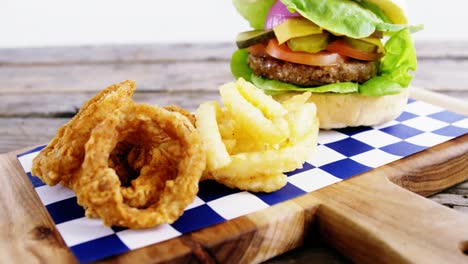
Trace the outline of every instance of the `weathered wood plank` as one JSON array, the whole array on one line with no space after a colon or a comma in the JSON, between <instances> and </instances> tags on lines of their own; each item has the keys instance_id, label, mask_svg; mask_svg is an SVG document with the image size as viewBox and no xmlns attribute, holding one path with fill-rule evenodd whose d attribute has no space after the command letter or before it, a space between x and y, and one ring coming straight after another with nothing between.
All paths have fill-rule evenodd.
<instances>
[{"instance_id":1,"label":"weathered wood plank","mask_svg":"<svg viewBox=\"0 0 468 264\"><path fill-rule=\"evenodd\" d=\"M438 203L463 213L468 213L468 181L461 183L443 191L443 192L427 197Z\"/></svg>"},{"instance_id":2,"label":"weathered wood plank","mask_svg":"<svg viewBox=\"0 0 468 264\"><path fill-rule=\"evenodd\" d=\"M71 117L81 106L84 102L93 96L96 92L77 92L61 93L57 92L51 93L40 92L38 93L32 93L27 96L23 94L5 94L0 96L0 118L42 118ZM140 92L138 88L133 98L137 102L161 105L175 104L194 112L200 103L210 100L219 100L220 96L217 90L209 91L191 91L169 92L165 91L159 92L149 92L151 91ZM468 90L464 91L452 91L448 92L444 91L444 94L462 100L468 101Z\"/></svg>"},{"instance_id":3,"label":"weathered wood plank","mask_svg":"<svg viewBox=\"0 0 468 264\"><path fill-rule=\"evenodd\" d=\"M415 41L415 46L418 58L422 59L426 58L441 59L468 59L468 41L458 41L442 40L438 41L434 40L432 41Z\"/></svg>"},{"instance_id":4,"label":"weathered wood plank","mask_svg":"<svg viewBox=\"0 0 468 264\"><path fill-rule=\"evenodd\" d=\"M220 84L233 80L228 61L200 61L181 63L174 62L160 63L100 64L43 65L31 67L25 66L0 66L0 94L15 93L45 92L47 93L79 91L87 92L100 90L110 84L127 79L133 79L137 81L138 91L168 91L197 90L214 91ZM412 85L437 91L468 91L468 75L465 70L468 66L468 60L421 60Z\"/></svg>"},{"instance_id":5,"label":"weathered wood plank","mask_svg":"<svg viewBox=\"0 0 468 264\"><path fill-rule=\"evenodd\" d=\"M187 43L160 44L142 45L113 45L91 46L61 47L33 48L9 49L0 49L0 65L10 64L15 65L48 64L87 64L120 63L144 62L148 63L169 61L220 60L227 60L235 49L234 38L232 43L205 43L201 44ZM468 58L467 42L441 41L415 41L418 58L445 58L449 59L458 58Z\"/></svg>"},{"instance_id":6,"label":"weathered wood plank","mask_svg":"<svg viewBox=\"0 0 468 264\"><path fill-rule=\"evenodd\" d=\"M264 264L283 264L287 263L289 264L312 263L321 263L344 264L348 264L353 263L347 259L332 248L325 246L321 243L314 241L306 241L303 246L279 256L265 262Z\"/></svg>"},{"instance_id":7,"label":"weathered wood plank","mask_svg":"<svg viewBox=\"0 0 468 264\"><path fill-rule=\"evenodd\" d=\"M0 141L0 153L3 153L15 150L47 143L51 140L59 127L67 122L70 118L31 118L27 119L17 118L0 118Z\"/></svg>"},{"instance_id":8,"label":"weathered wood plank","mask_svg":"<svg viewBox=\"0 0 468 264\"><path fill-rule=\"evenodd\" d=\"M4 153L25 147L46 143L54 136L58 128L69 120L85 101L93 96L94 92L87 93L70 93L60 94L56 93L52 94L42 93L29 96L9 95L2 95L0 99L6 103L0 103L0 136L0 153ZM219 100L219 95L217 91L203 93L179 92L175 94L170 92L158 93L141 93L137 92L134 96L135 102L163 105L167 105L174 104L179 105L189 110L194 111L198 106L202 102L210 100Z\"/></svg>"},{"instance_id":9,"label":"weathered wood plank","mask_svg":"<svg viewBox=\"0 0 468 264\"><path fill-rule=\"evenodd\" d=\"M444 205L451 207L457 206L461 206L468 207L468 199L463 197L463 195L460 195L448 193L440 193L431 197L432 200Z\"/></svg>"},{"instance_id":10,"label":"weathered wood plank","mask_svg":"<svg viewBox=\"0 0 468 264\"><path fill-rule=\"evenodd\" d=\"M83 91L96 91L113 82L117 82L126 79L134 79L138 81L140 90L203 89L214 89L220 84L232 79L229 68L230 55L235 48L233 44L227 43L215 44L177 44L135 45L46 48L0 49L0 93L39 91L49 92L78 90ZM464 72L468 65L468 43L434 42L416 43L419 59L419 66L413 85L439 91L449 91L468 90L468 76Z\"/></svg>"},{"instance_id":11,"label":"weathered wood plank","mask_svg":"<svg viewBox=\"0 0 468 264\"><path fill-rule=\"evenodd\" d=\"M0 153L3 153L24 147L32 146L49 141L55 134L57 129L72 117L85 101L92 97L94 92L82 93L48 94L47 93L35 94L29 96L7 95L2 95L1 98L5 103L0 104L0 136ZM137 92L134 96L135 102L162 105L160 106L173 104L181 106L191 111L195 111L200 103L211 100L219 100L219 95L217 90L210 92L179 92L175 94L171 92L155 93L141 93Z\"/></svg>"},{"instance_id":12,"label":"weathered wood plank","mask_svg":"<svg viewBox=\"0 0 468 264\"><path fill-rule=\"evenodd\" d=\"M464 60L450 60L446 59L436 60L420 60L418 64L418 68L415 74L413 85L436 91L447 90L453 91L468 90L468 74L466 74L466 69L468 69L468 59Z\"/></svg>"},{"instance_id":13,"label":"weathered wood plank","mask_svg":"<svg viewBox=\"0 0 468 264\"><path fill-rule=\"evenodd\" d=\"M57 129L71 118L86 100L92 97L95 93L68 93L64 94L41 94L29 96L6 95L2 95L1 98L5 103L0 104L0 136L0 153L8 152L17 149L44 143L49 141L55 134ZM162 105L167 105L174 104L179 105L189 110L194 111L202 101L217 100L219 96L217 90L210 93L185 93L183 92L175 94L169 92L161 93L137 93L133 96L136 102Z\"/></svg>"},{"instance_id":14,"label":"weathered wood plank","mask_svg":"<svg viewBox=\"0 0 468 264\"><path fill-rule=\"evenodd\" d=\"M4 118L13 117L21 117L25 118L38 117L70 117L80 108L83 103L95 95L95 92L88 92L74 93L36 93L25 96L26 95L11 94L1 95L1 99L4 103L0 103L0 117ZM136 102L160 105L161 106L175 104L192 111L196 110L200 103L211 100L219 100L219 94L217 90L209 91L182 91L177 93L168 91L162 92L139 92L139 88L133 97Z\"/></svg>"},{"instance_id":15,"label":"weathered wood plank","mask_svg":"<svg viewBox=\"0 0 468 264\"><path fill-rule=\"evenodd\" d=\"M462 206L454 206L451 208L461 213L465 213L468 214L468 207Z\"/></svg>"},{"instance_id":16,"label":"weathered wood plank","mask_svg":"<svg viewBox=\"0 0 468 264\"><path fill-rule=\"evenodd\" d=\"M31 93L44 92L48 93L78 91L86 92L91 91L96 92L114 83L129 79L137 80L138 91L170 91L193 90L217 90L219 85L233 79L229 68L229 64L224 62L189 62L185 63L147 64L138 63L134 64L109 64L87 65L47 65L31 67L21 66L6 66L0 67L0 94L11 93Z\"/></svg>"},{"instance_id":17,"label":"weathered wood plank","mask_svg":"<svg viewBox=\"0 0 468 264\"><path fill-rule=\"evenodd\" d=\"M186 61L209 61L226 60L236 48L234 42L230 43L206 43L200 44L180 43L168 44L136 45L112 45L61 47L31 48L9 49L0 49L0 65L10 64L15 65L54 64L92 64L115 63L123 63L142 62L146 63L161 62Z\"/></svg>"}]
</instances>

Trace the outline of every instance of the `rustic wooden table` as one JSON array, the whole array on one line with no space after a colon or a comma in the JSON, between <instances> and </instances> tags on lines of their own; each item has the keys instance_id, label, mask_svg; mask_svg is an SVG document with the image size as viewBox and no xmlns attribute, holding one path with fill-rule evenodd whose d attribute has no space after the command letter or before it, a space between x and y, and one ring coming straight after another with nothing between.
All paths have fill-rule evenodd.
<instances>
[{"instance_id":1,"label":"rustic wooden table","mask_svg":"<svg viewBox=\"0 0 468 264\"><path fill-rule=\"evenodd\" d=\"M200 44L101 46L44 48L0 49L0 153L3 153L48 142L53 136L58 128L72 117L83 102L107 85L127 79L137 80L136 101L163 105L176 104L193 111L198 104L204 101L218 98L217 86L232 80L229 68L230 55L235 48L233 44L221 43L218 44ZM468 43L434 42L416 43L419 61L419 66L413 85L435 91L464 100L468 100ZM344 263L348 261L328 247L313 241L298 249L268 261L272 263L298 263L308 261L322 261L328 263ZM468 181L429 197L432 200L464 213L468 213Z\"/></svg>"}]
</instances>

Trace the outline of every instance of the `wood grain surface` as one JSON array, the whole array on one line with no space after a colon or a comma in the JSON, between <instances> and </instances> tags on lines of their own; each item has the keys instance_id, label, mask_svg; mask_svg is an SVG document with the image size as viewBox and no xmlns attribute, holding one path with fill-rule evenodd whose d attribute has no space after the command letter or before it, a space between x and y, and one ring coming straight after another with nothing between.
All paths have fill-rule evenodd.
<instances>
[{"instance_id":1,"label":"wood grain surface","mask_svg":"<svg viewBox=\"0 0 468 264\"><path fill-rule=\"evenodd\" d=\"M314 197L287 203L281 214L273 209L234 221L219 229L214 228L214 233L230 235L232 240L220 241L209 231L204 230L177 240L131 252L109 262L123 262L127 260L166 260L162 253L178 251L170 255L179 257L171 260L184 262L196 259L209 261L226 260L235 250L255 245L255 250L243 253L236 260L262 261L302 245L307 244L267 262L274 263L296 263L307 261L346 263L348 257L359 262L369 260L372 252L391 255L388 260L407 262L413 248L430 248L432 260L445 255L436 248L449 252L457 242L457 255L467 249L466 220L454 211L468 212L466 152L455 157L448 153L432 167L420 160L412 163L412 177L387 177L387 173L396 175L403 170L401 164L378 173L384 182L371 182L372 186L385 193L396 190L401 201L375 193L372 188L365 188L368 177L360 177L335 186L327 191L314 192ZM159 104L178 104L193 111L201 101L218 99L217 86L232 79L229 69L229 59L235 45L228 43L209 44L143 45L14 49L0 49L0 154L48 142L59 127L71 118L84 101L109 84L132 78L137 81L136 101ZM54 256L59 260L74 261L32 189L21 188L29 183L10 154L0 156L1 169L0 174L3 184L10 183L13 188L2 191L0 203L4 213L0 220L1 225L12 227L1 229L0 252L21 263L32 259L40 262ZM427 100L445 101L451 107L465 107L468 94L468 43L432 42L428 43L416 43L419 65L413 85L442 93L452 98L426 95ZM391 218L411 221L407 229L395 230L394 226L375 233L392 220L384 219L388 213L372 208L364 213L359 209L363 202L352 197L357 190L397 213ZM431 241L430 235L418 233L413 225L422 219L424 229L428 227L444 242L454 238L450 248L438 244L426 245L424 241ZM326 202L327 198L339 188L340 193L348 193L350 201L343 200L343 205ZM345 240L357 235L368 238L380 246L357 243L353 249ZM430 199L446 206L442 207L430 201L395 187L392 182L424 195L433 194ZM420 242L405 236L405 248L398 247L392 239L404 234L422 238ZM285 243L279 235L284 228L294 231ZM458 171L443 170L440 166L446 161L452 163ZM409 219L404 213L418 212L420 220ZM353 216L366 216L364 222L356 223L357 218L349 217L348 213ZM346 230L333 225L330 219L336 219ZM265 224L265 219L270 219L275 225ZM343 235L334 234L334 230L344 231ZM322 245L322 240L337 249ZM439 173L429 175L428 168ZM381 240L388 237L389 241L382 244ZM461 145L466 146L466 136ZM465 241L458 241L463 234ZM421 202L423 207L415 206ZM427 263L421 256L420 261ZM435 212L433 216L426 215Z\"/></svg>"}]
</instances>

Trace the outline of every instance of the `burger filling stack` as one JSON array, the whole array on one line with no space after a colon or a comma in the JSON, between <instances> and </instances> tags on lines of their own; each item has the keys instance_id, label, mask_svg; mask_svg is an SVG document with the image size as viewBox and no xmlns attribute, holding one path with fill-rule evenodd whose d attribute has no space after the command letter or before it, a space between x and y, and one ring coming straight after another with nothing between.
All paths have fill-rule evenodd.
<instances>
[{"instance_id":1,"label":"burger filling stack","mask_svg":"<svg viewBox=\"0 0 468 264\"><path fill-rule=\"evenodd\" d=\"M233 53L231 64L231 71L236 78L243 78L281 101L301 92L311 92L310 101L317 105L321 128L330 129L351 126L375 125L391 120L399 115L406 104L409 86L417 65L416 56L411 33L420 29L420 26L409 26L406 17L404 3L393 0L236 0L232 1L240 13L254 29L238 34L236 42L239 49Z\"/></svg>"}]
</instances>

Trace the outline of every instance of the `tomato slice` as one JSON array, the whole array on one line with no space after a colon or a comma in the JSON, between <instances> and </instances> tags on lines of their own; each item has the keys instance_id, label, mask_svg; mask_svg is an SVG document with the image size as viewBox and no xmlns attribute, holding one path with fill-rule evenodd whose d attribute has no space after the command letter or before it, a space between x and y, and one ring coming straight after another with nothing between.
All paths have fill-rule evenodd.
<instances>
[{"instance_id":1,"label":"tomato slice","mask_svg":"<svg viewBox=\"0 0 468 264\"><path fill-rule=\"evenodd\" d=\"M339 39L334 41L333 41L327 46L327 50L331 52L335 52L341 54L341 55L350 57L355 59L367 61L372 61L380 59L383 55L379 53L368 52L359 50L352 47L344 41Z\"/></svg>"},{"instance_id":2,"label":"tomato slice","mask_svg":"<svg viewBox=\"0 0 468 264\"><path fill-rule=\"evenodd\" d=\"M262 43L258 44L256 44L251 46L247 48L247 51L251 54L257 56L263 56L267 55L266 50L266 45Z\"/></svg>"},{"instance_id":3,"label":"tomato slice","mask_svg":"<svg viewBox=\"0 0 468 264\"><path fill-rule=\"evenodd\" d=\"M299 51L294 51L290 50L286 43L279 46L277 39L270 39L266 48L266 53L271 56L278 59L291 62L296 63L315 66L324 66L335 65L344 60L344 58L339 54L334 52L324 51L319 52L315 53L311 53Z\"/></svg>"}]
</instances>

